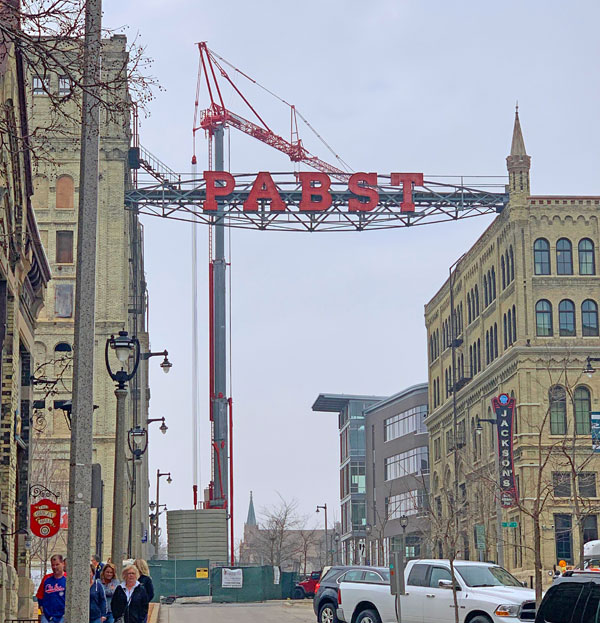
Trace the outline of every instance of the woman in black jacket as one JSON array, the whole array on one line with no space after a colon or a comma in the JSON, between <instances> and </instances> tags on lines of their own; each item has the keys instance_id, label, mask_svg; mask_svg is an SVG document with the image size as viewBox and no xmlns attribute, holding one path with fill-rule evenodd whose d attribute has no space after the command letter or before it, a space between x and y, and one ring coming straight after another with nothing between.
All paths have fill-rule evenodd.
<instances>
[{"instance_id":1,"label":"woman in black jacket","mask_svg":"<svg viewBox=\"0 0 600 623\"><path fill-rule=\"evenodd\" d=\"M122 616L125 623L144 623L147 617L149 600L145 590L138 580L139 574L137 568L133 565L129 565L124 568L122 573L123 581L116 589L112 598L111 604L111 608L113 616L116 622Z\"/></svg>"},{"instance_id":2,"label":"woman in black jacket","mask_svg":"<svg viewBox=\"0 0 600 623\"><path fill-rule=\"evenodd\" d=\"M137 568L140 574L138 579L145 589L148 596L149 601L152 601L154 594L154 589L152 580L150 576L149 568L146 560L142 559L135 559L134 564Z\"/></svg>"}]
</instances>

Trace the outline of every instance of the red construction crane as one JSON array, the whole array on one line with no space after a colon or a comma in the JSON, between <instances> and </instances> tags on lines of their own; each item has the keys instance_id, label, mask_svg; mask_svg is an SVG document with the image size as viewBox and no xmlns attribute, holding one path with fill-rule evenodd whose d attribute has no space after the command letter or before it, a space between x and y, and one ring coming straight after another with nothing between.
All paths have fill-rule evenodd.
<instances>
[{"instance_id":1,"label":"red construction crane","mask_svg":"<svg viewBox=\"0 0 600 623\"><path fill-rule=\"evenodd\" d=\"M313 155L304 147L298 133L297 114L310 126L293 105L286 102L266 89L272 95L290 107L291 120L289 141L273 132L229 76L219 60L229 65L237 72L258 86L264 87L210 50L205 42L199 42L198 46L200 55L194 117L194 140L197 130L204 129L211 138L215 127L219 125L229 125L286 154L294 162L302 162L319 171L327 173L343 181L347 181L351 173L332 165ZM248 120L226 108L215 68L236 92L254 115L261 125ZM199 111L199 94L203 81L206 85L210 100L210 107ZM317 134L320 140L331 150L322 138ZM196 160L194 147L193 165Z\"/></svg>"}]
</instances>

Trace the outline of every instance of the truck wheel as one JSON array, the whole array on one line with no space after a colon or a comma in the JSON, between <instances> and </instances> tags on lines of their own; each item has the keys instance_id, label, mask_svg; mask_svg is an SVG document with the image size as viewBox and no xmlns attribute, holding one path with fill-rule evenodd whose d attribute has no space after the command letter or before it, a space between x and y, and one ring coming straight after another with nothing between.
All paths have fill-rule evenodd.
<instances>
[{"instance_id":1,"label":"truck wheel","mask_svg":"<svg viewBox=\"0 0 600 623\"><path fill-rule=\"evenodd\" d=\"M298 587L296 588L295 588L292 595L293 599L304 599L305 597L305 593L303 589L299 587Z\"/></svg>"},{"instance_id":2,"label":"truck wheel","mask_svg":"<svg viewBox=\"0 0 600 623\"><path fill-rule=\"evenodd\" d=\"M339 623L336 615L335 608L331 603L327 602L321 606L319 610L318 623Z\"/></svg>"},{"instance_id":3,"label":"truck wheel","mask_svg":"<svg viewBox=\"0 0 600 623\"><path fill-rule=\"evenodd\" d=\"M484 615L478 615L470 619L469 623L492 623L490 618Z\"/></svg>"},{"instance_id":4,"label":"truck wheel","mask_svg":"<svg viewBox=\"0 0 600 623\"><path fill-rule=\"evenodd\" d=\"M362 611L358 616L355 623L382 623L378 614L375 610L368 609Z\"/></svg>"}]
</instances>

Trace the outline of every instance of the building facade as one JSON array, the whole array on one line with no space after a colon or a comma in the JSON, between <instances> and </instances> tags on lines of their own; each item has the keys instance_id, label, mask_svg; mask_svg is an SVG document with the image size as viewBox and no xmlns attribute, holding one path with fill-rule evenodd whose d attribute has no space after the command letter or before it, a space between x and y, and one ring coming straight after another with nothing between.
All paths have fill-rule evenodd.
<instances>
[{"instance_id":1,"label":"building facade","mask_svg":"<svg viewBox=\"0 0 600 623\"><path fill-rule=\"evenodd\" d=\"M459 557L503 562L506 567L523 580L533 581L536 548L540 553L544 577L560 559L577 564L583 541L596 538L600 500L597 481L600 457L592 448L590 413L600 409L600 375L584 376L587 356L599 357L598 307L600 296L598 216L600 197L578 196L535 196L530 194L530 159L527 155L517 112L510 155L507 159L509 203L451 271L451 276L425 307L429 360L429 415L426 422L429 431L432 522L440 526L452 516L457 517L456 552ZM498 503L497 422L490 400L503 393L516 399L512 436L516 499L504 508ZM435 534L437 555L446 553L448 541Z\"/></svg>"},{"instance_id":2,"label":"building facade","mask_svg":"<svg viewBox=\"0 0 600 623\"><path fill-rule=\"evenodd\" d=\"M32 419L32 395L31 372L34 365L34 344L37 319L44 302L45 289L50 278L50 269L43 250L31 202L33 191L31 164L27 141L29 134L24 66L19 50L0 35L0 138L2 147L0 155L0 373L2 388L0 404L0 620L29 619L32 615L33 603L31 599L33 588L30 578L29 533L29 507L32 484L31 469L32 440L35 423ZM9 21L15 16L5 4L0 9L0 20Z\"/></svg>"},{"instance_id":3,"label":"building facade","mask_svg":"<svg viewBox=\"0 0 600 623\"><path fill-rule=\"evenodd\" d=\"M34 469L37 480L57 494L65 514L68 500L70 437L69 406L72 389L72 363L80 160L80 114L77 104L78 93L73 90L68 76L46 74L31 76L30 115L37 128L45 129L43 148L48 157L38 161L34 176L34 206L39 219L40 232L55 278L47 292L35 344L36 368L35 417L40 424L36 438ZM143 353L150 350L146 323L147 299L143 257L143 231L136 214L124 210L124 193L131 180L128 162L131 135L127 81L115 78L127 63L127 42L124 36L116 35L103 41L103 80L112 87L102 98L124 104L101 110L100 161L96 280L96 339L94 391L95 412L93 460L99 476L95 483L91 552L100 555L103 560L110 556L111 545L116 415L115 383L109 378L104 359L105 345L110 336L124 330L138 337ZM148 557L148 478L146 453L140 463L128 462L126 498L127 526L123 551L135 556ZM137 425L147 428L149 394L147 360L142 357L136 377L129 384L126 431ZM51 553L66 553L68 519L65 515L60 535L46 541L34 540L32 551L43 573ZM59 125L55 111L57 95L65 98Z\"/></svg>"},{"instance_id":4,"label":"building facade","mask_svg":"<svg viewBox=\"0 0 600 623\"><path fill-rule=\"evenodd\" d=\"M400 550L404 538L407 558L417 558L427 554L429 541L428 501L429 479L429 459L428 436L425 420L428 407L428 385L419 383L365 409L366 450L367 554L371 564L388 565L390 552ZM401 517L406 517L407 524L403 530L401 524Z\"/></svg>"},{"instance_id":5,"label":"building facade","mask_svg":"<svg viewBox=\"0 0 600 623\"><path fill-rule=\"evenodd\" d=\"M365 434L365 410L385 398L376 396L358 396L338 394L320 394L312 407L312 411L337 413L340 438L340 489L341 521L340 550L343 564L363 564L367 557L366 545L367 539L366 447Z\"/></svg>"}]
</instances>

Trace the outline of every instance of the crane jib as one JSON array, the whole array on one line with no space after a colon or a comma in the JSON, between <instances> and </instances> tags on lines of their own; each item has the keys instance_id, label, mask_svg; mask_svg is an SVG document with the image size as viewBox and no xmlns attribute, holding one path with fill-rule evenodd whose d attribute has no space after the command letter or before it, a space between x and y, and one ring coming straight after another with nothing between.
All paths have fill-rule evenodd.
<instances>
[{"instance_id":1,"label":"crane jib","mask_svg":"<svg viewBox=\"0 0 600 623\"><path fill-rule=\"evenodd\" d=\"M327 173L319 172L298 172L297 176L301 192L301 200L298 206L299 212L324 212L332 206L331 179ZM348 191L355 195L348 199L348 212L368 212L375 209L379 203L379 191L377 185L377 173L356 172L348 176ZM270 212L285 212L288 208L282 197L279 189L269 172L262 171L256 175L243 206L243 212L259 211L259 203L269 202ZM204 171L203 177L205 182L205 199L201 206L204 211L218 211L219 199L224 200L236 190L235 177L226 171ZM415 205L413 201L413 186L423 186L424 180L423 173L391 173L387 186L397 187L402 191L401 212L410 213L415 211Z\"/></svg>"}]
</instances>

